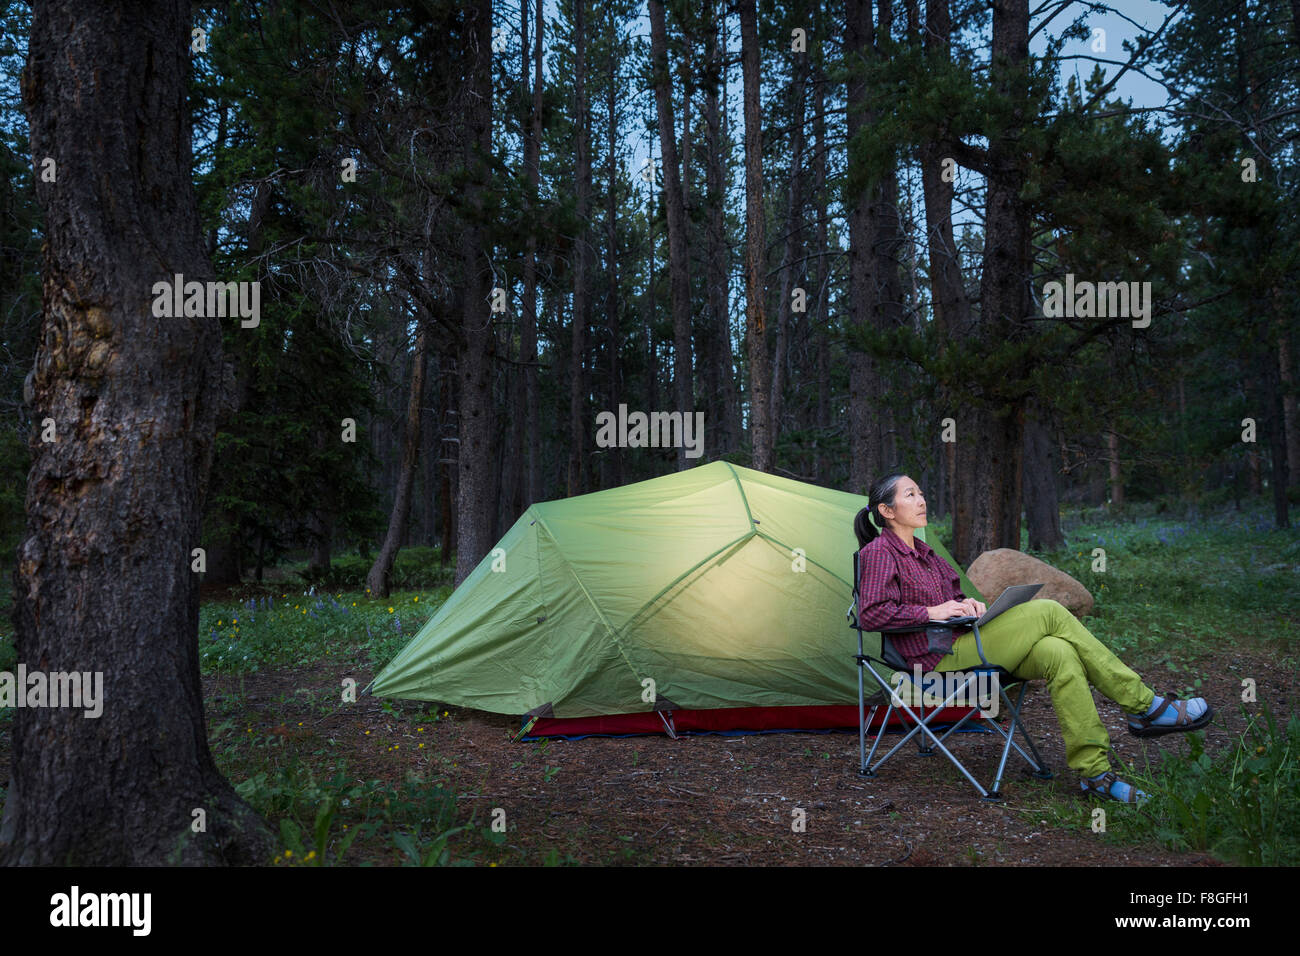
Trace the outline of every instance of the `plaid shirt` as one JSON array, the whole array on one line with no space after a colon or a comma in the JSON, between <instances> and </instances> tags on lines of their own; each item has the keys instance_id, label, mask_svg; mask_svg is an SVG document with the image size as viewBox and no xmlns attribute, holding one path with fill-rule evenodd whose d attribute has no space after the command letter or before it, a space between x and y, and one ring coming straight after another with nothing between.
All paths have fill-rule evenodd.
<instances>
[{"instance_id":1,"label":"plaid shirt","mask_svg":"<svg viewBox=\"0 0 1300 956\"><path fill-rule=\"evenodd\" d=\"M915 549L910 548L893 530L886 529L860 550L859 619L864 631L915 624L923 627L929 623L928 608L948 601L967 599L960 589L960 577L950 564L919 538L914 539ZM925 630L891 635L895 647L911 667L919 663L924 671L931 671L944 654L929 650L929 636ZM968 627L945 633L941 641L950 649L953 636L972 630Z\"/></svg>"}]
</instances>

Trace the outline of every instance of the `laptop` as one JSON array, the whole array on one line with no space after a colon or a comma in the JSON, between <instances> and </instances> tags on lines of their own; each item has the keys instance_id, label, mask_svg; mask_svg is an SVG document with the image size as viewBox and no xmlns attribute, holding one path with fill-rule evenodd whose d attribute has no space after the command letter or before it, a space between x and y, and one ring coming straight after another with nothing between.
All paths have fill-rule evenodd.
<instances>
[{"instance_id":1,"label":"laptop","mask_svg":"<svg viewBox=\"0 0 1300 956\"><path fill-rule=\"evenodd\" d=\"M1006 588L993 604L988 606L985 613L981 617L967 616L947 619L945 623L961 625L977 624L980 628L1009 609L1031 600L1034 596L1043 586L1042 584L1015 585Z\"/></svg>"}]
</instances>

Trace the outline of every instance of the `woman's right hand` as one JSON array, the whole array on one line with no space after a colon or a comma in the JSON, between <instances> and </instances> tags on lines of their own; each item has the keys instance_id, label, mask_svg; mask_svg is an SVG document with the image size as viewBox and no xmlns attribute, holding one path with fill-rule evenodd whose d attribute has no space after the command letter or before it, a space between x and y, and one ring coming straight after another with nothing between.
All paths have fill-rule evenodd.
<instances>
[{"instance_id":1,"label":"woman's right hand","mask_svg":"<svg viewBox=\"0 0 1300 956\"><path fill-rule=\"evenodd\" d=\"M951 600L938 605L927 608L930 620L939 621L945 621L951 618L970 616L970 609L960 601Z\"/></svg>"}]
</instances>

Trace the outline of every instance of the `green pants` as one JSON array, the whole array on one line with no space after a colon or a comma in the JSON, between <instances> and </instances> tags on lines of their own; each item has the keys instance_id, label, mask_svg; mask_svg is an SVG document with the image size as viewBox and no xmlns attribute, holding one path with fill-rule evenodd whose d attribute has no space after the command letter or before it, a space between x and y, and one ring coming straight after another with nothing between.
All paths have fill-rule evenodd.
<instances>
[{"instance_id":1,"label":"green pants","mask_svg":"<svg viewBox=\"0 0 1300 956\"><path fill-rule=\"evenodd\" d=\"M1089 632L1069 610L1054 600L1031 600L1000 615L979 631L986 658L1022 679L1045 679L1066 747L1068 766L1087 776L1096 776L1111 769L1107 757L1110 742L1089 688L1090 684L1128 713L1146 713L1155 695L1134 672ZM935 671L966 670L981 664L973 632L957 637L951 651L936 664Z\"/></svg>"}]
</instances>

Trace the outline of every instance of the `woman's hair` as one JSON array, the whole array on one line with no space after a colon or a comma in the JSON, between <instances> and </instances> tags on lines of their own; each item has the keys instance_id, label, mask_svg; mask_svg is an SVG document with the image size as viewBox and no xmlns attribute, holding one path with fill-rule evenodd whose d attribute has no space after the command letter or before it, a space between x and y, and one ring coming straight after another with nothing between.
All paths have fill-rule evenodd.
<instances>
[{"instance_id":1,"label":"woman's hair","mask_svg":"<svg viewBox=\"0 0 1300 956\"><path fill-rule=\"evenodd\" d=\"M854 522L854 530L861 548L877 537L886 526L885 519L879 513L878 506L882 504L892 508L895 500L896 487L900 479L905 475L901 472L894 472L876 481L870 488L868 496L868 506L857 513ZM875 524L872 523L871 518L875 518Z\"/></svg>"}]
</instances>

